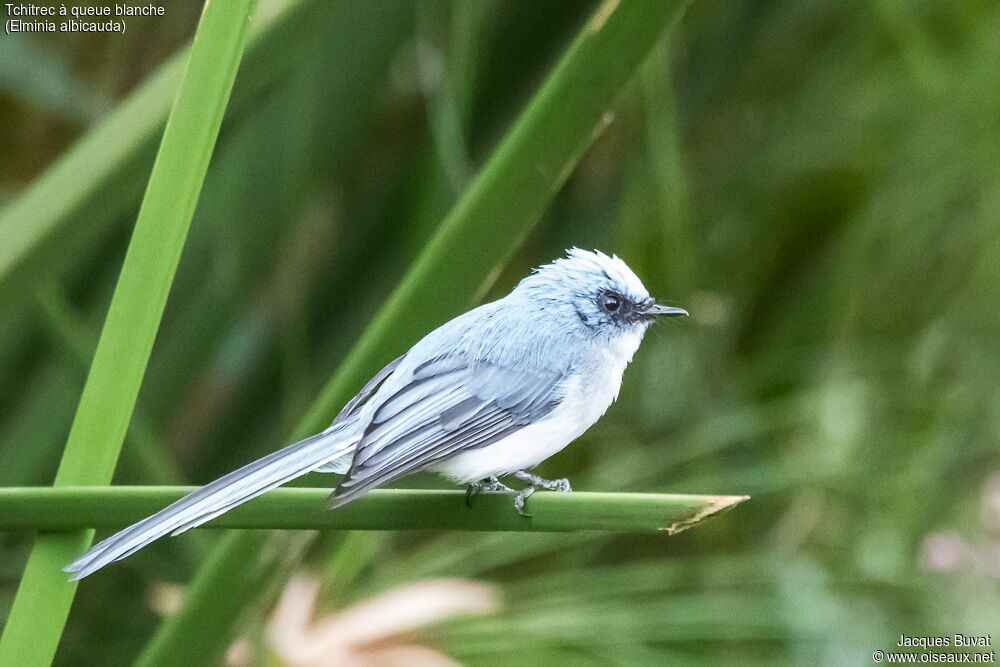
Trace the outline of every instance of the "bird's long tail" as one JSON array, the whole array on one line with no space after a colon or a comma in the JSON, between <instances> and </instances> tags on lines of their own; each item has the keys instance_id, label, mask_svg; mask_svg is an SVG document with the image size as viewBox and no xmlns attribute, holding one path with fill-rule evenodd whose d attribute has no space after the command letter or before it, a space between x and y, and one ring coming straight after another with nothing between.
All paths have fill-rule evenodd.
<instances>
[{"instance_id":1,"label":"bird's long tail","mask_svg":"<svg viewBox=\"0 0 1000 667\"><path fill-rule=\"evenodd\" d=\"M72 573L71 582L89 575L108 564L126 557L167 533L175 535L202 524L242 503L286 482L323 466L328 471L340 466L332 465L339 459L348 462L357 440L352 421L337 423L325 431L277 451L224 476L191 493L160 511L105 539L63 570Z\"/></svg>"}]
</instances>

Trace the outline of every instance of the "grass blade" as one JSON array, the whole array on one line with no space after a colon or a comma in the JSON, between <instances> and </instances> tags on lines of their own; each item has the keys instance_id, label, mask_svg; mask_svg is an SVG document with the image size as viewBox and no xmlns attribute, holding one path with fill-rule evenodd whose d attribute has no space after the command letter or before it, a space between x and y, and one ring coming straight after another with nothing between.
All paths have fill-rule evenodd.
<instances>
[{"instance_id":1,"label":"grass blade","mask_svg":"<svg viewBox=\"0 0 1000 667\"><path fill-rule=\"evenodd\" d=\"M251 529L430 530L555 532L588 531L674 534L745 500L749 496L732 496L626 493L536 493L528 499L526 508L532 515L530 519L514 513L511 494L481 494L472 499L472 509L466 508L464 491L424 490L377 490L334 512L326 508L329 488L281 488L261 496L212 520L206 527ZM33 528L44 530L67 530L83 528L122 528L149 515L198 487L117 486L113 487L0 488L0 529Z\"/></svg>"},{"instance_id":2,"label":"grass blade","mask_svg":"<svg viewBox=\"0 0 1000 667\"><path fill-rule=\"evenodd\" d=\"M384 363L397 356L422 333L462 311L483 294L485 288L539 219L582 155L611 119L616 98L665 30L680 17L688 2L632 1L605 0L589 20L488 161L441 224L439 229L291 436L290 441L322 429L353 392ZM248 601L259 591L265 591L268 574L278 567L246 569L240 577L221 564L238 561L244 553L262 553L263 537L260 533L233 532L223 536L210 559L189 586L187 602L180 612L168 618L138 661L143 665L200 664L211 660L228 642L235 618L233 599ZM226 609L216 608L214 600L226 600Z\"/></svg>"},{"instance_id":3,"label":"grass blade","mask_svg":"<svg viewBox=\"0 0 1000 667\"><path fill-rule=\"evenodd\" d=\"M198 25L189 59L152 173L55 481L55 486L109 483L114 470L210 158L246 40L250 16L256 0L242 0L236 4L207 4ZM93 531L85 530L39 537L31 553L0 643L0 664L44 664L52 661L76 588L65 579L61 568L90 544Z\"/></svg>"}]
</instances>

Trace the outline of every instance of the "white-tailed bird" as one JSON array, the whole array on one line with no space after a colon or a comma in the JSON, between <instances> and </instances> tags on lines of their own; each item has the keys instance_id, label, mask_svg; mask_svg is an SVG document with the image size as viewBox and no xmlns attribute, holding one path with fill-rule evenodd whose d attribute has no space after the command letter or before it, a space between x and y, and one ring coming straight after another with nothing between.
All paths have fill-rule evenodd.
<instances>
[{"instance_id":1,"label":"white-tailed bird","mask_svg":"<svg viewBox=\"0 0 1000 667\"><path fill-rule=\"evenodd\" d=\"M619 394L623 373L655 316L687 315L686 310L657 304L631 269L618 257L573 248L564 257L536 270L504 298L473 309L434 330L374 376L324 431L255 461L203 487L149 517L104 540L64 569L76 580L129 555L168 532L177 535L294 478L312 471L346 474L329 500L331 508L342 506L374 488L414 471L433 470L468 486L469 495L479 491L512 491L497 479L512 473L528 485L515 495L514 508L523 515L524 501L536 488L570 491L568 480L545 480L527 472L583 433L602 416Z\"/></svg>"}]
</instances>

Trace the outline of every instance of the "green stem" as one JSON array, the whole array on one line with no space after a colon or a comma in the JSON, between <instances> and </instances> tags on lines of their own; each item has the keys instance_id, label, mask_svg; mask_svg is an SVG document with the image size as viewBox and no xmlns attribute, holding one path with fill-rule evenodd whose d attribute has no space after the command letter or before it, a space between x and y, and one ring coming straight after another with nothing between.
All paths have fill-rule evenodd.
<instances>
[{"instance_id":1,"label":"green stem","mask_svg":"<svg viewBox=\"0 0 1000 667\"><path fill-rule=\"evenodd\" d=\"M248 502L212 520L207 528L276 529L519 531L534 532L599 531L629 533L675 533L746 500L748 496L570 492L566 493L538 491L527 500L526 509L532 517L519 516L513 509L511 493L488 493L474 496L468 509L463 491L425 490L377 490L344 507L331 512L325 505L331 490L322 488L280 488ZM161 509L198 487L44 487L0 488L0 529L33 528L44 530L68 530L84 528L122 528Z\"/></svg>"},{"instance_id":2,"label":"green stem","mask_svg":"<svg viewBox=\"0 0 1000 667\"><path fill-rule=\"evenodd\" d=\"M151 350L246 41L250 17L256 0L235 0L229 3L207 3L198 25L181 85L167 124L106 319L55 480L55 486L100 485L110 482L132 413ZM37 665L52 662L77 586L68 582L60 568L90 545L93 530L77 530L68 534L40 534L30 555L0 642L0 664Z\"/></svg>"}]
</instances>

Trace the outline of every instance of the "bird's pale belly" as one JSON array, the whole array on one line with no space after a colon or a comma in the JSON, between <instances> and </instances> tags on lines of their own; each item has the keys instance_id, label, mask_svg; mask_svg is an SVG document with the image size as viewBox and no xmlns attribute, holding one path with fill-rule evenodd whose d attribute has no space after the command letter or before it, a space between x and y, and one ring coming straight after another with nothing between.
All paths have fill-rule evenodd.
<instances>
[{"instance_id":1,"label":"bird's pale belly","mask_svg":"<svg viewBox=\"0 0 1000 667\"><path fill-rule=\"evenodd\" d=\"M528 426L497 442L482 448L469 450L437 465L434 470L460 483L466 483L480 480L494 475L498 476L532 468L562 449L589 427L562 420L547 419Z\"/></svg>"},{"instance_id":2,"label":"bird's pale belly","mask_svg":"<svg viewBox=\"0 0 1000 667\"><path fill-rule=\"evenodd\" d=\"M483 448L469 450L436 465L432 469L462 484L533 468L543 461L561 450L583 433L601 417L617 396L621 381L621 369L614 369L588 390L584 389L578 375L572 383L576 386L565 387L566 394L577 400L566 400L542 420L528 425L504 439Z\"/></svg>"}]
</instances>

